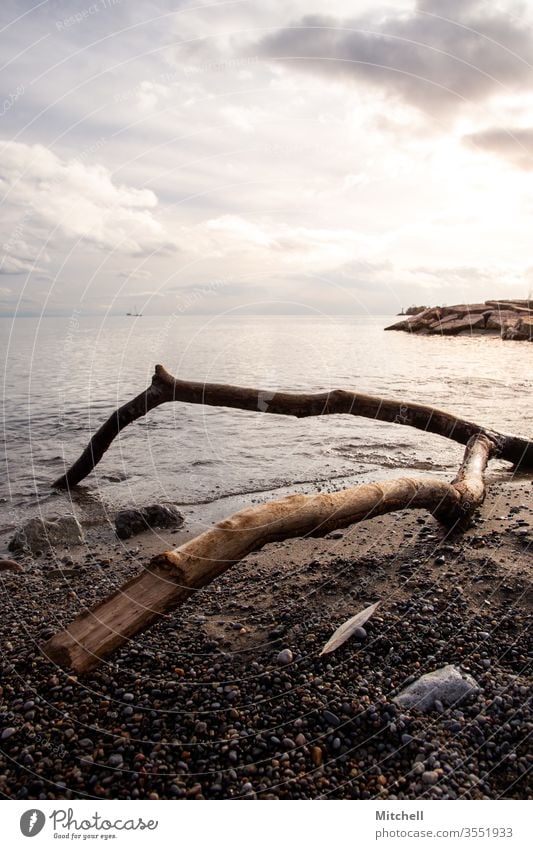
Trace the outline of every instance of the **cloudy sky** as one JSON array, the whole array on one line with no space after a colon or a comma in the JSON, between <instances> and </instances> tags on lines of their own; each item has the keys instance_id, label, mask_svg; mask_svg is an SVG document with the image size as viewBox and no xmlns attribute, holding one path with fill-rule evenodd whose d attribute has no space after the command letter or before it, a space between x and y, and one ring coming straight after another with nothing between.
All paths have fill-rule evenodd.
<instances>
[{"instance_id":1,"label":"cloudy sky","mask_svg":"<svg viewBox=\"0 0 533 849\"><path fill-rule=\"evenodd\" d=\"M391 313L411 303L448 303L499 296L526 297L533 289L533 4L468 0L329 0L227 0L220 2L101 0L1 0L0 187L2 198L0 253L0 314L120 313L136 306L146 314L225 311L239 308L249 312Z\"/></svg>"}]
</instances>

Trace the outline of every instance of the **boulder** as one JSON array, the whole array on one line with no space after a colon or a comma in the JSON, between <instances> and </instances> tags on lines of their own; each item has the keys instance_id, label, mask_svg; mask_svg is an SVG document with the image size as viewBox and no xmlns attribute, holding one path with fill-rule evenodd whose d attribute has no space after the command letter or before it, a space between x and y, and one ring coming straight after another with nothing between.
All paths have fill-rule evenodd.
<instances>
[{"instance_id":1,"label":"boulder","mask_svg":"<svg viewBox=\"0 0 533 849\"><path fill-rule=\"evenodd\" d=\"M517 313L522 316L527 317L533 317L533 309L531 308L524 307L513 305L512 304L512 309Z\"/></svg>"},{"instance_id":2,"label":"boulder","mask_svg":"<svg viewBox=\"0 0 533 849\"><path fill-rule=\"evenodd\" d=\"M46 519L34 518L18 529L9 544L9 551L28 551L33 553L54 547L69 547L83 544L84 540L82 527L74 515Z\"/></svg>"},{"instance_id":3,"label":"boulder","mask_svg":"<svg viewBox=\"0 0 533 849\"><path fill-rule=\"evenodd\" d=\"M412 331L423 328L424 326L441 317L441 312L439 307L432 307L434 308L429 308L418 314L408 320L408 329Z\"/></svg>"},{"instance_id":4,"label":"boulder","mask_svg":"<svg viewBox=\"0 0 533 849\"><path fill-rule=\"evenodd\" d=\"M452 313L434 321L429 325L429 330L432 332L441 332L442 328L447 325L460 319L459 315L455 313Z\"/></svg>"},{"instance_id":5,"label":"boulder","mask_svg":"<svg viewBox=\"0 0 533 849\"><path fill-rule=\"evenodd\" d=\"M418 332L428 324L440 317L440 310L436 307L429 308L409 318L396 323L385 328L385 330L404 330L414 332Z\"/></svg>"},{"instance_id":6,"label":"boulder","mask_svg":"<svg viewBox=\"0 0 533 849\"><path fill-rule=\"evenodd\" d=\"M119 511L115 517L115 526L117 534L121 539L126 539L152 528L178 528L183 524L184 518L180 511L173 505L163 504L153 504L142 508L132 508Z\"/></svg>"},{"instance_id":7,"label":"boulder","mask_svg":"<svg viewBox=\"0 0 533 849\"><path fill-rule=\"evenodd\" d=\"M517 323L515 327L515 331L518 335L514 338L517 338L525 340L533 341L533 317L522 317Z\"/></svg>"},{"instance_id":8,"label":"boulder","mask_svg":"<svg viewBox=\"0 0 533 849\"><path fill-rule=\"evenodd\" d=\"M405 319L395 323L384 328L386 331L391 330L409 330L409 321Z\"/></svg>"},{"instance_id":9,"label":"boulder","mask_svg":"<svg viewBox=\"0 0 533 849\"><path fill-rule=\"evenodd\" d=\"M456 335L466 331L471 332L472 330L485 327L485 314L477 315L466 315L461 318L452 319L447 321L441 321L436 328L431 331L435 333L441 333L444 335Z\"/></svg>"},{"instance_id":10,"label":"boulder","mask_svg":"<svg viewBox=\"0 0 533 849\"><path fill-rule=\"evenodd\" d=\"M526 340L533 341L533 319L527 318L519 318L513 323L509 323L502 327L502 338L509 340Z\"/></svg>"},{"instance_id":11,"label":"boulder","mask_svg":"<svg viewBox=\"0 0 533 849\"><path fill-rule=\"evenodd\" d=\"M447 306L439 308L443 317L454 315L460 317L467 315L473 315L490 312L490 308L484 303L478 303L474 304L463 304Z\"/></svg>"},{"instance_id":12,"label":"boulder","mask_svg":"<svg viewBox=\"0 0 533 849\"><path fill-rule=\"evenodd\" d=\"M392 700L403 709L415 708L423 712L433 709L435 701L439 701L442 705L449 706L455 705L468 696L478 693L480 688L474 678L450 664L423 675L418 679L410 684Z\"/></svg>"},{"instance_id":13,"label":"boulder","mask_svg":"<svg viewBox=\"0 0 533 849\"><path fill-rule=\"evenodd\" d=\"M432 307L385 328L387 330L398 330L425 335L458 335L462 333L470 333L474 330L481 331L499 331L503 339L529 340L533 342L533 300L505 300L501 299L471 304L459 304L442 307Z\"/></svg>"},{"instance_id":14,"label":"boulder","mask_svg":"<svg viewBox=\"0 0 533 849\"><path fill-rule=\"evenodd\" d=\"M487 319L486 328L493 330L501 330L516 322L518 317L516 313L507 309L508 310L495 310L491 311Z\"/></svg>"},{"instance_id":15,"label":"boulder","mask_svg":"<svg viewBox=\"0 0 533 849\"><path fill-rule=\"evenodd\" d=\"M488 306L504 310L512 310L522 312L533 312L533 301L527 300L507 300L501 299L499 300L490 300L486 302Z\"/></svg>"}]
</instances>

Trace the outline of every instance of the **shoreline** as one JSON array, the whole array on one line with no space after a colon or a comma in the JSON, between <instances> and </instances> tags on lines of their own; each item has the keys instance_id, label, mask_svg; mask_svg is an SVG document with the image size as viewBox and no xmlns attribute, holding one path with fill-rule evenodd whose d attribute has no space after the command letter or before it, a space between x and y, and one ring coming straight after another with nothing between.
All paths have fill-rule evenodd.
<instances>
[{"instance_id":1,"label":"shoreline","mask_svg":"<svg viewBox=\"0 0 533 849\"><path fill-rule=\"evenodd\" d=\"M521 478L491 487L477 524L460 537L445 538L438 523L421 511L390 514L325 537L272 544L236 565L211 586L200 591L182 608L78 681L39 656L37 645L73 618L77 609L95 603L141 569L155 552L176 545L199 530L195 520L178 532L149 532L112 545L95 527L81 549L26 561L24 574L3 573L2 645L4 653L1 726L4 755L0 770L0 791L6 798L374 798L379 799L456 798L523 798L528 795L526 735L532 716L526 704L527 628L532 608L529 558L532 538L532 482ZM425 714L397 709L392 699L407 680L451 662L474 676L481 688L480 695L455 708ZM324 643L342 621L380 598L383 605L366 625L367 637L362 642L352 639L330 656L317 657ZM293 651L293 663L280 667L275 660L284 647Z\"/></svg>"}]
</instances>

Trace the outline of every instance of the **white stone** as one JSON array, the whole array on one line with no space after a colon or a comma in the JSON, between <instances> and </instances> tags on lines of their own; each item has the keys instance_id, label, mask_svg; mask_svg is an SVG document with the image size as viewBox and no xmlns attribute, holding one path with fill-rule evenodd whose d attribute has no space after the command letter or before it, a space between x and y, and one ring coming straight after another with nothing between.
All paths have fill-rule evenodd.
<instances>
[{"instance_id":1,"label":"white stone","mask_svg":"<svg viewBox=\"0 0 533 849\"><path fill-rule=\"evenodd\" d=\"M467 696L479 692L480 688L474 678L450 664L423 675L408 686L392 700L401 708L415 708L424 712L431 710L436 700L447 706L458 703Z\"/></svg>"}]
</instances>

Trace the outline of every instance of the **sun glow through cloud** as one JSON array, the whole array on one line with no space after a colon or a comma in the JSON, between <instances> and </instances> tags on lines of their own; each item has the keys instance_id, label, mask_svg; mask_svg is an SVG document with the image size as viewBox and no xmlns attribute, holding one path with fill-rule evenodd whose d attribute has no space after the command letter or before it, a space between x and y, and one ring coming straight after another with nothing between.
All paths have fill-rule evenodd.
<instances>
[{"instance_id":1,"label":"sun glow through cloud","mask_svg":"<svg viewBox=\"0 0 533 849\"><path fill-rule=\"evenodd\" d=\"M245 3L204 7L109 5L85 17L80 3L36 8L10 29L11 38L2 43L5 91L0 132L3 223L0 312L11 314L22 296L28 310L68 311L81 300L89 313L105 300L119 313L154 280L153 311L172 311L179 286L204 285L223 274L244 302L253 301L256 269L268 276L273 301L285 298L297 279L310 304L328 310L327 298L306 282L311 274L347 289L344 301L337 293L330 306L333 312L354 310L353 291L358 290L358 310L389 312L391 287L400 303L444 299L450 301L509 294L526 296L530 282L531 182L533 178L533 44L529 11L510 2L494 8L478 1L440 3L435 0L389 4L335 2L323 17L320 2ZM205 297L201 308L220 310L224 297ZM10 0L1 12L8 23L18 5Z\"/></svg>"}]
</instances>

